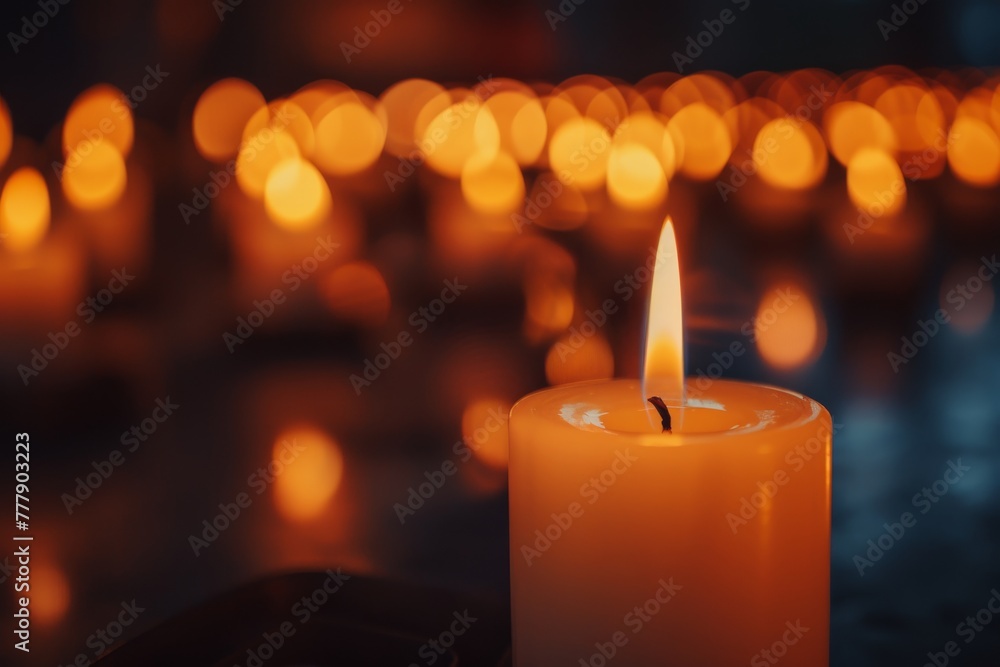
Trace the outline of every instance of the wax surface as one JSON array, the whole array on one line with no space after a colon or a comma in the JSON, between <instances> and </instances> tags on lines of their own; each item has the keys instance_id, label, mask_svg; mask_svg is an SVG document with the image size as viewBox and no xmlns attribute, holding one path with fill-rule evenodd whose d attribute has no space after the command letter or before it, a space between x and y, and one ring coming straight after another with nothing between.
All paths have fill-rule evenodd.
<instances>
[{"instance_id":1,"label":"wax surface","mask_svg":"<svg viewBox=\"0 0 1000 667\"><path fill-rule=\"evenodd\" d=\"M545 667L605 664L627 667L770 664L762 650L786 665L823 666L828 660L831 417L813 400L782 389L718 380L703 388L689 383L685 405L673 405L674 433L657 433L658 420L638 381L619 380L560 386L525 397L512 410L510 424L511 555L515 666Z\"/></svg>"}]
</instances>

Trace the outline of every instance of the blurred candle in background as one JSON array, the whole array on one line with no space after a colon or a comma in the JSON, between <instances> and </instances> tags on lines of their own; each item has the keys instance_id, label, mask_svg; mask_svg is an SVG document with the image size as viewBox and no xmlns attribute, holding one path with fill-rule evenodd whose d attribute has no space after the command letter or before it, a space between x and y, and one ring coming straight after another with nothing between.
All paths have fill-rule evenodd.
<instances>
[{"instance_id":1,"label":"blurred candle in background","mask_svg":"<svg viewBox=\"0 0 1000 667\"><path fill-rule=\"evenodd\" d=\"M12 173L0 190L0 311L7 330L30 329L39 326L61 327L76 316L73 310L80 297L83 258L76 242L65 228L50 230L51 208L48 186L40 173L32 167L20 167Z\"/></svg>"}]
</instances>

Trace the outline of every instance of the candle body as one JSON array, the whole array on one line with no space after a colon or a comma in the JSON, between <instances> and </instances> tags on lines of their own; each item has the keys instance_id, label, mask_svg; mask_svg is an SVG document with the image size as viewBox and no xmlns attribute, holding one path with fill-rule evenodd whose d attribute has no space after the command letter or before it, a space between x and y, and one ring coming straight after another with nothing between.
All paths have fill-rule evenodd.
<instances>
[{"instance_id":1,"label":"candle body","mask_svg":"<svg viewBox=\"0 0 1000 667\"><path fill-rule=\"evenodd\" d=\"M612 664L621 667L770 664L768 655L786 665L826 666L828 659L831 420L828 412L812 400L779 389L719 380L703 391L691 386L689 395L701 395L675 414L675 434L637 433L650 428L638 381L612 381L564 386L533 394L513 407L510 423L510 481L512 592L515 666L544 667Z\"/></svg>"},{"instance_id":2,"label":"candle body","mask_svg":"<svg viewBox=\"0 0 1000 667\"><path fill-rule=\"evenodd\" d=\"M9 336L15 331L30 332L34 341L40 332L43 337L45 329L62 330L79 315L74 310L83 298L82 285L86 262L76 237L61 230L56 230L38 247L19 254L0 253L0 331Z\"/></svg>"}]
</instances>

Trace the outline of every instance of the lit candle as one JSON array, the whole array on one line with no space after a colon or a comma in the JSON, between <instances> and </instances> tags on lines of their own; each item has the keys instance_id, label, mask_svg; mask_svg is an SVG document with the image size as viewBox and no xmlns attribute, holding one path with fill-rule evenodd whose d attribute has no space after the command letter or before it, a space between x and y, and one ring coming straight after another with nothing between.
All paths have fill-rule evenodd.
<instances>
[{"instance_id":1,"label":"lit candle","mask_svg":"<svg viewBox=\"0 0 1000 667\"><path fill-rule=\"evenodd\" d=\"M70 326L75 317L74 307L81 299L81 279L84 269L84 259L79 249L79 240L66 227L50 229L51 209L48 187L42 175L33 167L21 167L13 172L0 191L0 310L3 320L2 328L7 334L15 330L34 332L37 328Z\"/></svg>"},{"instance_id":2,"label":"lit candle","mask_svg":"<svg viewBox=\"0 0 1000 667\"><path fill-rule=\"evenodd\" d=\"M821 666L828 662L831 418L819 403L786 389L731 381L684 380L679 274L673 229L668 219L661 236L653 281L643 380L612 380L558 386L527 396L513 407L510 420L510 504L514 662L517 667L614 666L771 664ZM659 396L665 409L660 412L647 399Z\"/></svg>"}]
</instances>

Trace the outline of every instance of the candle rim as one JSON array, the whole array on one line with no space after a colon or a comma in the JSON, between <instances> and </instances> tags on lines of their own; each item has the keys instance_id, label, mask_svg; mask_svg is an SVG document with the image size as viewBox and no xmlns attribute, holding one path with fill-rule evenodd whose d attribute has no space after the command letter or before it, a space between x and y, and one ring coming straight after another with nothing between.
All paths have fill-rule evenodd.
<instances>
[{"instance_id":1,"label":"candle rim","mask_svg":"<svg viewBox=\"0 0 1000 667\"><path fill-rule=\"evenodd\" d=\"M774 385L740 380L720 379L712 381L712 386L721 385L721 388L748 387L789 397L803 404L803 413L790 420L770 425L763 420L755 424L714 431L675 431L671 434L663 434L650 431L626 431L594 425L591 418L590 427L568 422L552 412L552 423L567 431L583 434L592 433L600 437L604 435L633 440L634 444L646 446L674 446L703 445L732 443L741 438L765 431L776 434L800 429L811 423L818 423L824 414L829 414L825 407L817 401L799 392ZM583 381L541 388L524 396L513 405L510 412L511 423L529 416L537 419L543 416L536 410L542 406L538 402L548 394L550 402L559 394L601 385L622 386L632 384L636 389L637 396L641 393L642 381L635 378L609 378ZM698 403L687 407L699 409L712 409L711 387L700 396L685 398L685 403ZM727 410L725 406L715 401L721 411ZM696 378L687 377L686 384L693 382ZM587 405L582 402L567 405ZM644 409L650 409L647 403Z\"/></svg>"}]
</instances>

